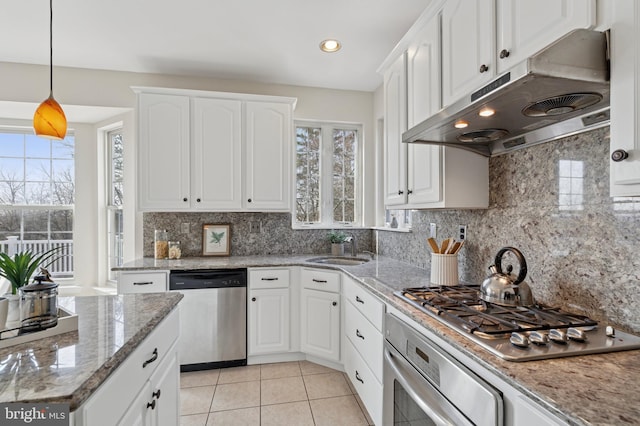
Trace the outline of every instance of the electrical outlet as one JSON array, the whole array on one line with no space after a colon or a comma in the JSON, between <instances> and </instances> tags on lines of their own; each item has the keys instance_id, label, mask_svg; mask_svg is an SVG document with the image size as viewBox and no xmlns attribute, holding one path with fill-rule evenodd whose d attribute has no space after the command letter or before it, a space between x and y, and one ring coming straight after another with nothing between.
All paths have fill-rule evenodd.
<instances>
[{"instance_id":1,"label":"electrical outlet","mask_svg":"<svg viewBox=\"0 0 640 426\"><path fill-rule=\"evenodd\" d=\"M184 234L188 234L190 231L190 224L188 223L181 223L181 233Z\"/></svg>"},{"instance_id":2,"label":"electrical outlet","mask_svg":"<svg viewBox=\"0 0 640 426\"><path fill-rule=\"evenodd\" d=\"M459 225L459 237L458 235L459 241L463 241L466 240L467 236L467 225Z\"/></svg>"},{"instance_id":3,"label":"electrical outlet","mask_svg":"<svg viewBox=\"0 0 640 426\"><path fill-rule=\"evenodd\" d=\"M437 228L436 223L430 223L429 228L429 236L432 238L436 239L437 237Z\"/></svg>"},{"instance_id":4,"label":"electrical outlet","mask_svg":"<svg viewBox=\"0 0 640 426\"><path fill-rule=\"evenodd\" d=\"M261 232L261 228L259 223L255 222L249 222L249 232L252 233L257 233Z\"/></svg>"}]
</instances>

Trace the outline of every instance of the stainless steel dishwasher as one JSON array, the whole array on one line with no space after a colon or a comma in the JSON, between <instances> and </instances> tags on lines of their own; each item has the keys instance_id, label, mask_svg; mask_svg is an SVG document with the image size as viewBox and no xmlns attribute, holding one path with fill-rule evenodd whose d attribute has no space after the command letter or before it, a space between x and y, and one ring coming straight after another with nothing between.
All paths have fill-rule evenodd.
<instances>
[{"instance_id":1,"label":"stainless steel dishwasher","mask_svg":"<svg viewBox=\"0 0 640 426\"><path fill-rule=\"evenodd\" d=\"M201 270L171 271L170 276L169 290L182 292L184 297L180 303L180 323L179 352L181 371L191 371L234 366L246 365L247 343L247 317L246 313L247 281L247 269L227 269L225 270Z\"/></svg>"}]
</instances>

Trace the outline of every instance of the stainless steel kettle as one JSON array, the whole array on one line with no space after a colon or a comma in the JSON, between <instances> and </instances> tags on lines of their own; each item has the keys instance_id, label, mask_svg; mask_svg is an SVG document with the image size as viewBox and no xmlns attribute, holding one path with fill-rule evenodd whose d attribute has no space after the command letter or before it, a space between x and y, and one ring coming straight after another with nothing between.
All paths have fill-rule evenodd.
<instances>
[{"instance_id":1,"label":"stainless steel kettle","mask_svg":"<svg viewBox=\"0 0 640 426\"><path fill-rule=\"evenodd\" d=\"M481 287L481 298L486 301L506 306L530 306L535 303L529 286L524 280L527 273L527 266L526 261L522 253L517 249L513 247L502 247L495 256L495 264L489 267L492 274L485 279ZM520 265L518 276L514 278L511 274L513 267L509 265L506 273L503 272L502 265L502 258L507 251L513 253L516 257Z\"/></svg>"}]
</instances>

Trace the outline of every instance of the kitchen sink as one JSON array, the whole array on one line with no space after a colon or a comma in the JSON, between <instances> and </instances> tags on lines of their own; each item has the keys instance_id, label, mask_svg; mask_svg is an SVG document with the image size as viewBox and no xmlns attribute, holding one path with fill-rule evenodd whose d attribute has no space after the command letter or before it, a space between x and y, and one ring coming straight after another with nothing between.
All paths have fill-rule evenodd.
<instances>
[{"instance_id":1,"label":"kitchen sink","mask_svg":"<svg viewBox=\"0 0 640 426\"><path fill-rule=\"evenodd\" d=\"M348 257L326 256L321 257L317 257L306 260L308 261L306 262L325 264L341 265L348 266L359 265L365 263L369 261L369 259L362 258L356 257Z\"/></svg>"}]
</instances>

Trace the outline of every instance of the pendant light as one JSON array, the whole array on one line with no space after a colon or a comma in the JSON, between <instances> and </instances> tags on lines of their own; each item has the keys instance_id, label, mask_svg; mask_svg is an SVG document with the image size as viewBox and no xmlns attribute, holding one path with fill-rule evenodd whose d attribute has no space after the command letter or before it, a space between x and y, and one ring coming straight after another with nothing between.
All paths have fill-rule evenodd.
<instances>
[{"instance_id":1,"label":"pendant light","mask_svg":"<svg viewBox=\"0 0 640 426\"><path fill-rule=\"evenodd\" d=\"M67 122L64 112L59 104L53 97L53 52L52 35L53 15L52 0L50 0L50 93L48 98L40 104L34 114L33 123L34 130L37 136L53 139L65 139L67 128Z\"/></svg>"}]
</instances>

